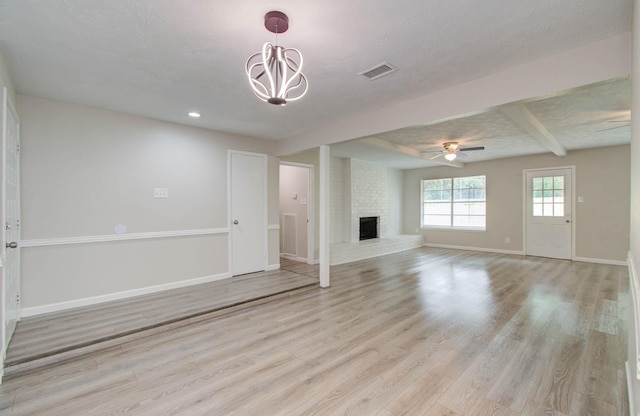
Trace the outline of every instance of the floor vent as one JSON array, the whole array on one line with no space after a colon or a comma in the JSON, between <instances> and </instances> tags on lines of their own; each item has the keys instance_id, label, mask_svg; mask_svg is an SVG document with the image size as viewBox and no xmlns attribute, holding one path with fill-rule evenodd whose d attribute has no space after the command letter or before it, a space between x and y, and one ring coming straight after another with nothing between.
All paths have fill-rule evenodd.
<instances>
[{"instance_id":1,"label":"floor vent","mask_svg":"<svg viewBox=\"0 0 640 416\"><path fill-rule=\"evenodd\" d=\"M363 76L371 80L374 80L397 71L399 69L386 62L381 63L372 68L363 72L359 73L359 75Z\"/></svg>"}]
</instances>

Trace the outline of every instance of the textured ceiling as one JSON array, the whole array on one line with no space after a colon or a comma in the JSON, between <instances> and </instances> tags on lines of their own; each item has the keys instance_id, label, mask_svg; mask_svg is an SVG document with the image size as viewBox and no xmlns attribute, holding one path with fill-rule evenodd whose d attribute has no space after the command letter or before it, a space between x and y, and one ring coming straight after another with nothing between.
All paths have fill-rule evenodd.
<instances>
[{"instance_id":1,"label":"textured ceiling","mask_svg":"<svg viewBox=\"0 0 640 416\"><path fill-rule=\"evenodd\" d=\"M296 1L242 0L228 1L196 0L0 0L0 40L17 92L266 139L291 137L340 117L361 113L453 86L519 64L630 31L632 0L495 0L473 1L399 0ZM290 15L290 31L279 36L278 44L302 50L310 89L305 99L282 107L271 106L254 98L243 70L246 59L275 38L263 28L263 15L270 10L280 10ZM428 130L413 128L385 134L385 140L421 147L436 145L449 138L460 138L461 143L483 143L499 157L514 151L507 139L523 135L501 112L492 110L467 118L430 126ZM579 148L611 134L593 135L594 121L589 112L598 112L600 127L607 127L607 117L617 118L617 111L629 111L624 97L616 108L600 109L596 101L567 115L564 106L577 106L571 93L525 104L528 109L553 132L567 149ZM387 60L400 71L371 82L357 74ZM531 140L518 143L519 152L547 151ZM193 109L202 112L202 118L193 121L185 115ZM575 93L589 98L589 90ZM477 151L469 158L484 158Z\"/></svg>"},{"instance_id":2,"label":"textured ceiling","mask_svg":"<svg viewBox=\"0 0 640 416\"><path fill-rule=\"evenodd\" d=\"M434 161L429 159L438 153L419 154L424 151L441 150L444 142L457 141L461 147L485 146L485 150L464 153L458 161L464 163L551 152L551 148L509 117L508 108L514 108L515 102L470 115L422 126L414 126L338 144L332 146L332 155L344 157L354 157L386 164L391 167L404 169L439 165L438 161L446 164L442 157ZM588 148L626 144L630 143L630 123L631 87L629 78L625 78L582 87L557 94L551 97L531 99L521 103L541 126L565 151ZM395 145L401 145L396 151L388 151ZM386 149L380 148L380 143L386 144Z\"/></svg>"}]
</instances>

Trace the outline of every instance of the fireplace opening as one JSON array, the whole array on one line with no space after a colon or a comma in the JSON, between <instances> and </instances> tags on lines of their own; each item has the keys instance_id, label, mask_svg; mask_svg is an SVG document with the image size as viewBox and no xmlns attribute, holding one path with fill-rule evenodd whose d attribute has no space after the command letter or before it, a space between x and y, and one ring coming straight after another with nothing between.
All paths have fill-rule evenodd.
<instances>
[{"instance_id":1,"label":"fireplace opening","mask_svg":"<svg viewBox=\"0 0 640 416\"><path fill-rule=\"evenodd\" d=\"M378 217L360 217L360 221L359 236L360 241L369 239L373 239L378 238Z\"/></svg>"}]
</instances>

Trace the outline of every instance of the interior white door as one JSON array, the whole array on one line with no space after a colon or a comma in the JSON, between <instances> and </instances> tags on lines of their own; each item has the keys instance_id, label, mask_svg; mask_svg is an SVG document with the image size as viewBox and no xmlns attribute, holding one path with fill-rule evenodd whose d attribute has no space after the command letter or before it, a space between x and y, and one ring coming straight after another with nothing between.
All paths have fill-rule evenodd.
<instances>
[{"instance_id":1,"label":"interior white door","mask_svg":"<svg viewBox=\"0 0 640 416\"><path fill-rule=\"evenodd\" d=\"M2 249L4 262L2 270L3 302L3 346L5 352L20 316L20 174L20 147L19 120L14 107L10 102L5 88L3 92L3 163L4 169L3 202L4 229L3 236L4 245Z\"/></svg>"},{"instance_id":2,"label":"interior white door","mask_svg":"<svg viewBox=\"0 0 640 416\"><path fill-rule=\"evenodd\" d=\"M568 168L528 171L526 175L526 255L563 259L572 259L572 253L572 170Z\"/></svg>"},{"instance_id":3,"label":"interior white door","mask_svg":"<svg viewBox=\"0 0 640 416\"><path fill-rule=\"evenodd\" d=\"M230 202L232 275L238 275L265 270L267 261L266 254L266 241L267 235L266 212L267 164L265 155L230 152Z\"/></svg>"}]
</instances>

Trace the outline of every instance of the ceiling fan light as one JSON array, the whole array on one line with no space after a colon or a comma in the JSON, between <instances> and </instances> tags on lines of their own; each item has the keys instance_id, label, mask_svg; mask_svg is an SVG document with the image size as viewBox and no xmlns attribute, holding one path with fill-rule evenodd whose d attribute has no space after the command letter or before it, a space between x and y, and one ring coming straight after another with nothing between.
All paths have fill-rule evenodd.
<instances>
[{"instance_id":1,"label":"ceiling fan light","mask_svg":"<svg viewBox=\"0 0 640 416\"><path fill-rule=\"evenodd\" d=\"M446 160L451 161L455 160L457 156L456 153L448 153L444 156Z\"/></svg>"}]
</instances>

